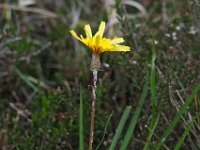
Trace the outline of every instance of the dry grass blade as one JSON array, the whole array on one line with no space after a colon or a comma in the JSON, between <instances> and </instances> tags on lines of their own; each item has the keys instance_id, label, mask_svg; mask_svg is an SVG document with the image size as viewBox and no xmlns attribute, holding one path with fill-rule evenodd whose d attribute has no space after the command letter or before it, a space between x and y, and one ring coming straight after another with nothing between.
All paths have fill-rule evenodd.
<instances>
[{"instance_id":1,"label":"dry grass blade","mask_svg":"<svg viewBox=\"0 0 200 150\"><path fill-rule=\"evenodd\" d=\"M121 2L125 5L127 5L132 6L136 8L141 12L143 16L147 16L147 12L145 8L139 3L135 1L128 0L124 0Z\"/></svg>"},{"instance_id":2,"label":"dry grass blade","mask_svg":"<svg viewBox=\"0 0 200 150\"><path fill-rule=\"evenodd\" d=\"M21 11L28 12L37 13L43 15L47 17L53 18L57 18L58 17L56 13L43 9L39 8L30 7L26 7L15 5L1 4L0 5L0 9L8 9Z\"/></svg>"}]
</instances>

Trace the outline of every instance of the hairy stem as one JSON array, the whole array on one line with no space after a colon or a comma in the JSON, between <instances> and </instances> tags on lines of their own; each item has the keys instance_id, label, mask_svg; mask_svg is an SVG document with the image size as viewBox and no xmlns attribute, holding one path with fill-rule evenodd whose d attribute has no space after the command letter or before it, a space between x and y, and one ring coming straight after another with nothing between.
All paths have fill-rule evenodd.
<instances>
[{"instance_id":1,"label":"hairy stem","mask_svg":"<svg viewBox=\"0 0 200 150\"><path fill-rule=\"evenodd\" d=\"M92 93L92 103L91 118L90 132L89 143L89 150L92 150L93 149L92 144L93 146L94 133L94 129L95 115L95 111L96 95L96 86L98 71L96 70L91 71L93 72L93 78Z\"/></svg>"}]
</instances>

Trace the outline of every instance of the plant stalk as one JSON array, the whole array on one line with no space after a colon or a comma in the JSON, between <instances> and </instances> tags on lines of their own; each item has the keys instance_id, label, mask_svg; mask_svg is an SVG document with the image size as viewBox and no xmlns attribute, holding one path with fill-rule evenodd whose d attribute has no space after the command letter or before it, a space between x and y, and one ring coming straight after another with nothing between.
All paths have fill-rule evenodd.
<instances>
[{"instance_id":1,"label":"plant stalk","mask_svg":"<svg viewBox=\"0 0 200 150\"><path fill-rule=\"evenodd\" d=\"M96 89L97 85L96 87L97 79L98 72L97 70L93 70L92 72L93 74L93 78L92 93L92 103L91 118L90 132L89 143L89 150L93 150L93 146L91 145L93 145L94 133L94 129L95 115L95 111L96 95Z\"/></svg>"}]
</instances>

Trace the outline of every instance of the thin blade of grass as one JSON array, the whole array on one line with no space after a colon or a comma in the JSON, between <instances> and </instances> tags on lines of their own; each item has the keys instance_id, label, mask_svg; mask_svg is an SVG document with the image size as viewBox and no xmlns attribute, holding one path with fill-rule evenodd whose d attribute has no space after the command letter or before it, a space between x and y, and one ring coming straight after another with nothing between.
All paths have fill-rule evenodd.
<instances>
[{"instance_id":1,"label":"thin blade of grass","mask_svg":"<svg viewBox=\"0 0 200 150\"><path fill-rule=\"evenodd\" d=\"M178 72L174 73L175 79L176 77L177 82L183 91L185 91L184 85L183 84L179 78L177 74L177 73Z\"/></svg>"},{"instance_id":2,"label":"thin blade of grass","mask_svg":"<svg viewBox=\"0 0 200 150\"><path fill-rule=\"evenodd\" d=\"M133 136L134 130L138 120L140 114L144 104L145 99L147 95L148 87L148 74L147 77L146 82L143 88L143 91L141 96L137 107L135 113L132 118L129 126L125 136L122 143L120 147L120 150L126 150L129 143L131 139L132 137L133 139Z\"/></svg>"},{"instance_id":3,"label":"thin blade of grass","mask_svg":"<svg viewBox=\"0 0 200 150\"><path fill-rule=\"evenodd\" d=\"M151 69L151 94L152 110L152 116L150 124L149 131L147 137L147 141L143 149L143 150L147 150L153 134L159 119L159 117L156 106L157 106L156 89L156 85L155 81L156 79L155 64L156 56L155 43L154 38L152 38L153 40L152 48L152 52Z\"/></svg>"},{"instance_id":4,"label":"thin blade of grass","mask_svg":"<svg viewBox=\"0 0 200 150\"><path fill-rule=\"evenodd\" d=\"M108 118L108 119L105 126L104 131L104 132L103 136L96 149L97 150L99 149L102 144L106 134L106 131L112 116L114 111L112 111L112 112Z\"/></svg>"},{"instance_id":5,"label":"thin blade of grass","mask_svg":"<svg viewBox=\"0 0 200 150\"><path fill-rule=\"evenodd\" d=\"M184 131L180 138L178 142L174 148L174 150L180 150L183 143L190 130L192 126L192 122Z\"/></svg>"},{"instance_id":6,"label":"thin blade of grass","mask_svg":"<svg viewBox=\"0 0 200 150\"><path fill-rule=\"evenodd\" d=\"M28 77L25 75L21 73L21 71L16 68L15 67L14 71L21 79L23 81L31 88L36 92L38 92L39 91L37 87L29 81Z\"/></svg>"},{"instance_id":7,"label":"thin blade of grass","mask_svg":"<svg viewBox=\"0 0 200 150\"><path fill-rule=\"evenodd\" d=\"M80 110L79 115L79 150L84 150L84 143L83 128L83 101L82 92L82 88L80 85L80 99L79 97L80 101L80 105L79 112Z\"/></svg>"},{"instance_id":8,"label":"thin blade of grass","mask_svg":"<svg viewBox=\"0 0 200 150\"><path fill-rule=\"evenodd\" d=\"M167 138L172 132L175 127L179 121L182 115L186 112L188 107L194 99L195 95L197 95L197 94L200 90L200 84L197 84L196 88L194 89L192 93L185 102L185 104L180 108L179 112L177 112L174 118L170 124L164 132L160 139L159 143L158 144L159 149L162 145L163 145Z\"/></svg>"},{"instance_id":9,"label":"thin blade of grass","mask_svg":"<svg viewBox=\"0 0 200 150\"><path fill-rule=\"evenodd\" d=\"M155 82L156 78L155 71L155 64L156 56L155 43L153 38L152 52L152 56L151 69L151 93L152 107L152 111L154 112L152 112L155 116L156 112L156 107L157 103L156 94L156 86Z\"/></svg>"},{"instance_id":10,"label":"thin blade of grass","mask_svg":"<svg viewBox=\"0 0 200 150\"><path fill-rule=\"evenodd\" d=\"M118 126L116 130L116 132L113 139L110 147L109 150L115 150L115 147L121 135L123 129L128 118L129 114L131 110L131 106L126 106L125 110L122 116Z\"/></svg>"},{"instance_id":11,"label":"thin blade of grass","mask_svg":"<svg viewBox=\"0 0 200 150\"><path fill-rule=\"evenodd\" d=\"M147 141L143 149L144 150L148 150L149 149L149 145L152 137L154 133L156 127L159 120L160 115L157 115L151 119L150 127L149 130L148 134Z\"/></svg>"}]
</instances>

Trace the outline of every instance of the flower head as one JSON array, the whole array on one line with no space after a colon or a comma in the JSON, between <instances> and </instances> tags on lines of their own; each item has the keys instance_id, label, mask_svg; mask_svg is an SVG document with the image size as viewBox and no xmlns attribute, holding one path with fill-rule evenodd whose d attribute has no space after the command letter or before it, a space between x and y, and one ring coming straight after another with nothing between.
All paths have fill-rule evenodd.
<instances>
[{"instance_id":1,"label":"flower head","mask_svg":"<svg viewBox=\"0 0 200 150\"><path fill-rule=\"evenodd\" d=\"M124 42L124 39L122 38L117 38L111 39L103 37L103 35L105 28L105 22L102 21L100 24L98 32L93 36L92 33L91 29L89 24L85 25L84 29L86 34L86 35L85 39L82 35L78 36L75 32L74 30L70 30L70 32L73 36L84 44L88 47L90 48L93 53L93 54L98 55L101 53L108 51L110 52L121 51L130 51L130 47L129 46L121 45L120 44Z\"/></svg>"}]
</instances>

